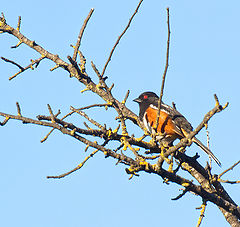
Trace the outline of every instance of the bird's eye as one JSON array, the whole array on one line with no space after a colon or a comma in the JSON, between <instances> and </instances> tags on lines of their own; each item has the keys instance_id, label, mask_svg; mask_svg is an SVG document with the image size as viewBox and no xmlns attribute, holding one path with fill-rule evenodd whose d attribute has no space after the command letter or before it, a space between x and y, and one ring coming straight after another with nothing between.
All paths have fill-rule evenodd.
<instances>
[{"instance_id":1,"label":"bird's eye","mask_svg":"<svg viewBox=\"0 0 240 227\"><path fill-rule=\"evenodd\" d=\"M148 96L146 95L143 96L144 99L148 99Z\"/></svg>"}]
</instances>

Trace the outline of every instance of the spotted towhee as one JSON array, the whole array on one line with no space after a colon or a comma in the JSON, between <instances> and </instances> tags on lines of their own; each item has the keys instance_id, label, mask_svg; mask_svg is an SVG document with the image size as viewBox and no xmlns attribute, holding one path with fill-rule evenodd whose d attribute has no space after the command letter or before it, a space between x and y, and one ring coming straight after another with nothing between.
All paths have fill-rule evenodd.
<instances>
[{"instance_id":1,"label":"spotted towhee","mask_svg":"<svg viewBox=\"0 0 240 227\"><path fill-rule=\"evenodd\" d=\"M193 127L191 125L182 114L175 109L170 106L165 104L162 101L161 106L159 122L157 129L157 132L161 134L156 138L166 144L166 143L171 147L173 142L175 139L181 139L187 136L189 133L193 131ZM155 93L151 92L144 92L137 98L132 101L139 103L140 112L139 110L139 117L145 126L148 131L152 134L153 130L156 126L156 121L158 109L158 103L159 97ZM215 162L220 166L222 166L220 162L208 148L204 145L195 137L191 140L198 145L201 149L214 159Z\"/></svg>"}]
</instances>

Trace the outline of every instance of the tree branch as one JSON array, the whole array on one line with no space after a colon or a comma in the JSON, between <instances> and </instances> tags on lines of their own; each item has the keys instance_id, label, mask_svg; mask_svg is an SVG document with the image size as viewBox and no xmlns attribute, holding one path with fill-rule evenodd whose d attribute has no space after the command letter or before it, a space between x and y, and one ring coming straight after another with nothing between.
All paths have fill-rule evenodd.
<instances>
[{"instance_id":1,"label":"tree branch","mask_svg":"<svg viewBox=\"0 0 240 227\"><path fill-rule=\"evenodd\" d=\"M167 8L167 17L168 33L167 45L166 58L166 62L164 72L162 77L162 81L161 90L158 102L158 109L157 116L155 124L156 125L155 128L155 132L157 128L158 128L160 115L161 104L163 95L165 80L167 74L167 70L169 65L169 54L170 38L170 33L171 35L170 29L169 12L169 8Z\"/></svg>"},{"instance_id":2,"label":"tree branch","mask_svg":"<svg viewBox=\"0 0 240 227\"><path fill-rule=\"evenodd\" d=\"M138 10L140 7L143 1L144 0L140 0L140 1L135 11L129 20L129 21L125 29L124 30L118 38L111 51L107 61L105 64L105 65L101 74L101 76L103 76L109 63L111 60L111 58L119 42L130 26L131 23L135 15L137 14Z\"/></svg>"},{"instance_id":3,"label":"tree branch","mask_svg":"<svg viewBox=\"0 0 240 227\"><path fill-rule=\"evenodd\" d=\"M73 56L72 58L74 62L75 60L76 62L78 50L80 46L82 38L84 32L88 22L94 11L94 9L92 8L89 13L82 26L81 30L80 30L76 45L75 46Z\"/></svg>"}]
</instances>

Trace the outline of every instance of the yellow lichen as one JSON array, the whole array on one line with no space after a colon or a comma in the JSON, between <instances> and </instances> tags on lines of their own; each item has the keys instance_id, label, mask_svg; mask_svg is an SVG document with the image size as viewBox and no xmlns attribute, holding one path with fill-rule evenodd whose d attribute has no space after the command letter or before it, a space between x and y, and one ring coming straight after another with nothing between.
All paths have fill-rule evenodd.
<instances>
[{"instance_id":1,"label":"yellow lichen","mask_svg":"<svg viewBox=\"0 0 240 227\"><path fill-rule=\"evenodd\" d=\"M82 93L86 91L91 90L87 87L85 88L84 89L80 91Z\"/></svg>"},{"instance_id":2,"label":"yellow lichen","mask_svg":"<svg viewBox=\"0 0 240 227\"><path fill-rule=\"evenodd\" d=\"M168 173L169 172L173 173L173 163L172 161L169 165L168 169Z\"/></svg>"},{"instance_id":3,"label":"yellow lichen","mask_svg":"<svg viewBox=\"0 0 240 227\"><path fill-rule=\"evenodd\" d=\"M70 134L73 136L75 134L76 130L76 128L72 129L74 130L71 130Z\"/></svg>"},{"instance_id":4,"label":"yellow lichen","mask_svg":"<svg viewBox=\"0 0 240 227\"><path fill-rule=\"evenodd\" d=\"M161 151L160 155L164 160L165 161L169 164L171 163L170 158L169 160L166 156L165 158L165 148L163 147L161 147Z\"/></svg>"},{"instance_id":5,"label":"yellow lichen","mask_svg":"<svg viewBox=\"0 0 240 227\"><path fill-rule=\"evenodd\" d=\"M52 68L49 70L52 71L58 68L59 67L61 66L58 64L57 64Z\"/></svg>"},{"instance_id":6,"label":"yellow lichen","mask_svg":"<svg viewBox=\"0 0 240 227\"><path fill-rule=\"evenodd\" d=\"M133 174L131 174L129 178L130 181L133 177Z\"/></svg>"},{"instance_id":7,"label":"yellow lichen","mask_svg":"<svg viewBox=\"0 0 240 227\"><path fill-rule=\"evenodd\" d=\"M34 46L35 42L36 41L30 41L30 42L29 46L32 47Z\"/></svg>"},{"instance_id":8,"label":"yellow lichen","mask_svg":"<svg viewBox=\"0 0 240 227\"><path fill-rule=\"evenodd\" d=\"M113 133L111 129L109 129L106 134L108 137L112 137L111 136Z\"/></svg>"},{"instance_id":9,"label":"yellow lichen","mask_svg":"<svg viewBox=\"0 0 240 227\"><path fill-rule=\"evenodd\" d=\"M98 90L102 88L103 88L102 84L100 83L99 82L96 86L96 87Z\"/></svg>"},{"instance_id":10,"label":"yellow lichen","mask_svg":"<svg viewBox=\"0 0 240 227\"><path fill-rule=\"evenodd\" d=\"M118 125L116 129L111 132L113 133L117 133L120 127L120 125Z\"/></svg>"},{"instance_id":11,"label":"yellow lichen","mask_svg":"<svg viewBox=\"0 0 240 227\"><path fill-rule=\"evenodd\" d=\"M20 41L16 44L15 48L16 48L22 44L24 42Z\"/></svg>"},{"instance_id":12,"label":"yellow lichen","mask_svg":"<svg viewBox=\"0 0 240 227\"><path fill-rule=\"evenodd\" d=\"M229 104L229 102L228 102L222 107L223 109L224 110Z\"/></svg>"},{"instance_id":13,"label":"yellow lichen","mask_svg":"<svg viewBox=\"0 0 240 227\"><path fill-rule=\"evenodd\" d=\"M148 166L149 163L147 162L143 159L143 160L139 162L139 166L140 165Z\"/></svg>"},{"instance_id":14,"label":"yellow lichen","mask_svg":"<svg viewBox=\"0 0 240 227\"><path fill-rule=\"evenodd\" d=\"M191 171L191 168L188 164L188 163L183 162L182 165L183 168L188 171Z\"/></svg>"},{"instance_id":15,"label":"yellow lichen","mask_svg":"<svg viewBox=\"0 0 240 227\"><path fill-rule=\"evenodd\" d=\"M190 186L190 183L186 182L185 182L181 184L183 185L182 186L186 187Z\"/></svg>"},{"instance_id":16,"label":"yellow lichen","mask_svg":"<svg viewBox=\"0 0 240 227\"><path fill-rule=\"evenodd\" d=\"M0 27L4 27L2 26L6 25L6 21L5 18L1 18L0 21Z\"/></svg>"},{"instance_id":17,"label":"yellow lichen","mask_svg":"<svg viewBox=\"0 0 240 227\"><path fill-rule=\"evenodd\" d=\"M126 144L124 144L123 149L123 151L126 151L128 147Z\"/></svg>"},{"instance_id":18,"label":"yellow lichen","mask_svg":"<svg viewBox=\"0 0 240 227\"><path fill-rule=\"evenodd\" d=\"M83 165L82 163L81 163L77 166L81 168Z\"/></svg>"}]
</instances>

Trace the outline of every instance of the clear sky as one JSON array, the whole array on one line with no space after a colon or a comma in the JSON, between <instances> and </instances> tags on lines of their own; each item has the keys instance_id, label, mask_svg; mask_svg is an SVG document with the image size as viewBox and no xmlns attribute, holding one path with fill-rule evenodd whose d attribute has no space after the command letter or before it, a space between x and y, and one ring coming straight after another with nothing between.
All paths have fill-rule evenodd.
<instances>
[{"instance_id":1,"label":"clear sky","mask_svg":"<svg viewBox=\"0 0 240 227\"><path fill-rule=\"evenodd\" d=\"M102 153L98 154L79 171L61 180L47 180L46 176L64 173L79 164L85 157L84 146L71 138L55 132L41 145L40 140L48 133L49 129L11 121L5 126L0 128L0 147L1 153L0 166L1 178L0 211L0 226L9 227L71 227L82 226L86 227L159 226L196 226L200 211L194 208L201 206L201 198L190 194L177 201L170 200L178 194L180 187L173 184L165 185L159 177L143 173L129 181L123 165L115 165L116 161L111 159L105 159ZM119 100L123 99L127 90L131 91L127 106L137 113L138 105L131 101L144 91L160 92L161 77L165 63L167 30L166 19L166 7L170 7L171 34L170 59L163 100L167 103L175 102L179 111L196 127L203 117L214 105L213 93L217 94L222 104L230 102L229 108L214 117L209 124L211 149L222 162L222 169L214 164L214 173L220 173L240 159L238 142L239 136L239 67L240 51L239 42L240 38L239 21L240 2L236 0L169 1L145 0L128 31L118 46L106 72L109 84L115 82L114 94ZM32 2L24 0L20 1L2 1L0 10L4 12L7 22L13 26L17 25L18 16L22 16L21 32L54 54L59 54L65 61L68 54L72 55L73 51L69 44L75 44L81 25L91 8L96 9L85 32L81 48L88 62L87 71L95 79L95 75L89 64L92 59L101 71L109 53L117 38L123 30L138 3L137 0L108 1L104 0L44 1ZM74 79L70 79L67 73L60 69L50 73L49 69L55 65L45 59L35 71L30 70L9 82L8 77L16 73L17 69L13 65L0 61L0 112L16 114L16 100L20 103L23 116L34 117L39 114L48 114L47 103L56 111L60 108L64 115L69 111L69 106L80 107L99 102L99 98L94 97L90 92L79 93L84 87ZM29 48L23 45L16 49L9 48L16 44L16 39L5 34L0 34L0 55L13 60L24 66L28 65L31 59L35 59L40 56ZM208 204L202 226L229 226L216 206ZM107 117L106 111L98 109L94 112L88 112L102 123L117 125L113 119ZM240 185L224 185L233 199L240 205ZM204 164L209 158L193 145L186 154L193 155L197 152L201 155L200 162ZM239 167L226 175L225 179L240 179ZM140 131L130 125L131 133L141 135ZM77 125L82 126L82 118L72 118ZM203 130L198 136L203 142L207 140Z\"/></svg>"}]
</instances>

